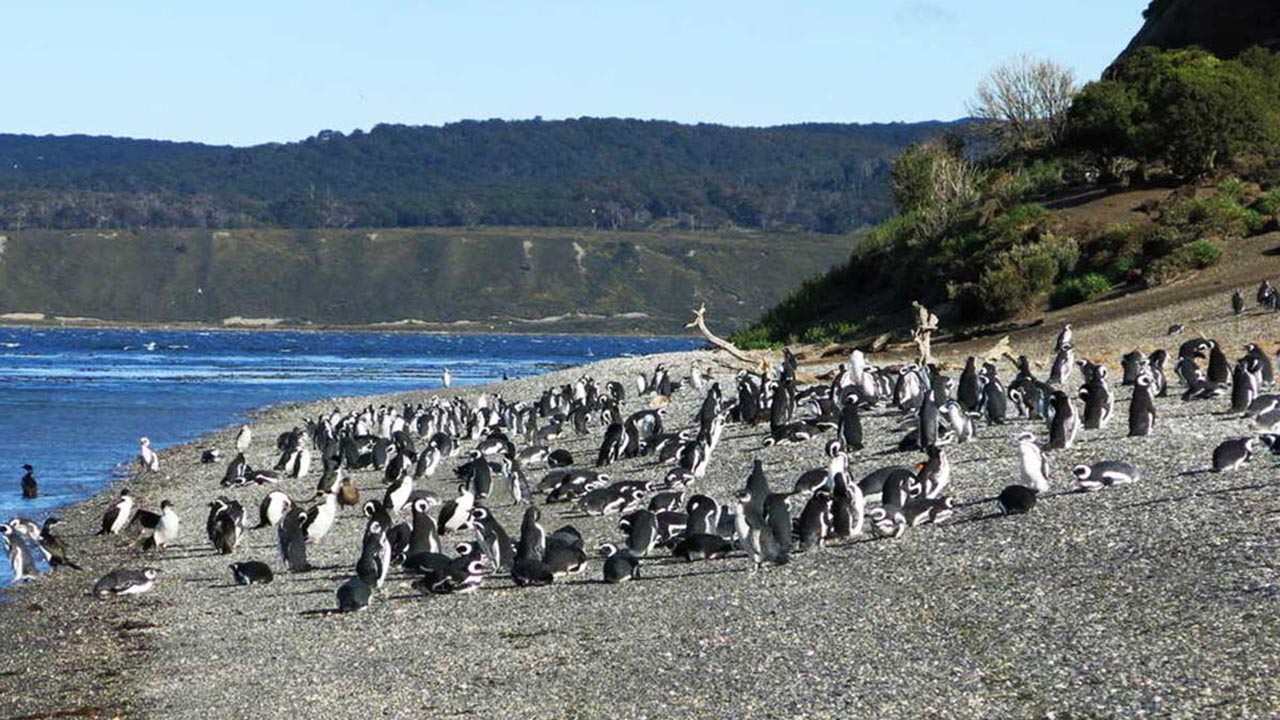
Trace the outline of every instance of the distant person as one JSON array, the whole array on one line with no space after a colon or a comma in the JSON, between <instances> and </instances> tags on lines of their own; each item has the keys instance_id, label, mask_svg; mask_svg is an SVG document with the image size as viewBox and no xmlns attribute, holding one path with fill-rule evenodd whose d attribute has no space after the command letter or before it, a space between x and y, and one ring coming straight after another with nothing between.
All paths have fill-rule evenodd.
<instances>
[{"instance_id":1,"label":"distant person","mask_svg":"<svg viewBox=\"0 0 1280 720\"><path fill-rule=\"evenodd\" d=\"M25 471L25 473L21 480L22 495L24 499L34 499L38 498L39 493L37 480L34 475L33 468L30 464L25 464L21 466Z\"/></svg>"}]
</instances>

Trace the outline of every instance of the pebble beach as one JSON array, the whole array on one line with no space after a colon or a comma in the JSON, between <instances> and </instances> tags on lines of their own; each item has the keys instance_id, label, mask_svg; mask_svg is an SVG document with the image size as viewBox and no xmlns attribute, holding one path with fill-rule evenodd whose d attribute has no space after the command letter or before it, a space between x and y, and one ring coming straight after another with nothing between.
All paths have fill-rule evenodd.
<instances>
[{"instance_id":1,"label":"pebble beach","mask_svg":"<svg viewBox=\"0 0 1280 720\"><path fill-rule=\"evenodd\" d=\"M357 507L343 510L332 532L309 552L312 572L284 573L271 530L250 531L232 556L216 555L203 533L208 501L226 491L254 518L266 488L220 489L224 463L200 464L200 449L215 447L232 456L236 427L161 452L161 470L126 483L146 508L171 499L183 521L182 536L165 552L141 553L124 538L92 536L119 485L63 513L62 536L86 571L61 570L4 593L0 614L7 650L0 655L0 715L11 717L290 717L405 716L702 718L809 717L944 718L1277 717L1280 702L1280 477L1270 454L1237 473L1184 475L1207 465L1212 447L1226 437L1251 434L1245 420L1225 414L1226 400L1185 403L1174 397L1158 400L1159 428L1151 438L1127 438L1124 415L1130 389L1117 387L1116 415L1105 430L1082 432L1074 448L1050 453L1052 489L1029 515L1006 518L997 515L994 496L1019 477L1013 439L1023 428L1045 436L1043 422L983 427L974 442L949 447L958 512L945 524L918 526L896 540L864 536L794 556L788 565L757 570L743 552L721 561L682 563L659 548L644 562L639 581L605 586L598 557L580 574L541 588L517 588L506 575L490 575L474 594L425 596L397 569L364 612L337 615L333 593L352 574L365 521ZM690 489L730 504L758 457L775 491L788 490L802 471L825 466L821 440L764 447L767 428L730 424L705 476ZM506 399L534 400L545 387L590 374L600 383L630 380L662 361L682 376L695 361L731 391L734 376L725 356L703 351L607 361L456 393L501 392ZM254 414L249 464L270 468L278 456L271 439L321 411L426 400L428 392L269 407ZM880 467L916 463L922 454L896 452L901 413L882 407L863 415L868 448L850 463L854 480ZM1095 493L1075 493L1071 465L1123 458L1143 471L1142 482ZM107 570L149 566L162 570L158 588L143 596L94 600L89 588ZM582 531L589 548L621 538L616 517L585 517L570 505L544 508L547 530L571 523ZM271 563L277 579L267 586L235 586L227 563L251 559ZM673 396L665 414L672 429L688 427L703 397L688 386ZM642 456L610 467L613 479L660 479L667 467ZM602 429L558 442L585 467L594 459ZM451 497L458 457L418 486ZM521 510L500 493L489 502L510 533L518 531ZM383 496L381 472L354 473L363 498ZM282 484L294 499L311 497L317 474ZM1014 351L1043 356L1050 348L1014 344ZM648 400L629 397L623 414L645 407Z\"/></svg>"}]
</instances>

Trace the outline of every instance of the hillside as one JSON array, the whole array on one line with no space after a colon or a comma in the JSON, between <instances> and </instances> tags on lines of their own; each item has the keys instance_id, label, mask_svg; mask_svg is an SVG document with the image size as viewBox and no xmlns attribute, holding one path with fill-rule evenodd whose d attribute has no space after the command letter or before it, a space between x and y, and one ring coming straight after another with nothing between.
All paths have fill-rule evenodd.
<instances>
[{"instance_id":1,"label":"hillside","mask_svg":"<svg viewBox=\"0 0 1280 720\"><path fill-rule=\"evenodd\" d=\"M1121 56L1128 55L1138 48L1147 46L1165 49L1185 48L1195 46L1201 47L1220 57L1234 57L1250 47L1280 48L1280 14L1272 0L1153 0L1144 15L1147 21Z\"/></svg>"},{"instance_id":2,"label":"hillside","mask_svg":"<svg viewBox=\"0 0 1280 720\"><path fill-rule=\"evenodd\" d=\"M726 227L841 233L882 219L892 212L886 181L892 160L906 145L943 133L952 125L942 123L867 125L810 124L768 128L739 128L654 121L586 118L562 121L465 121L440 127L385 125L346 134L326 130L301 142L233 148L111 138L0 136L0 229L207 227L373 227L523 225L639 230L672 227L699 229Z\"/></svg>"},{"instance_id":3,"label":"hillside","mask_svg":"<svg viewBox=\"0 0 1280 720\"><path fill-rule=\"evenodd\" d=\"M86 317L116 322L222 322L228 318L257 318L263 324L432 324L457 328L554 331L681 332L691 309L703 302L723 327L740 328L805 277L819 273L846 257L852 241L847 237L750 233L627 233L524 229L269 230L27 231L0 234L0 314L11 323Z\"/></svg>"}]
</instances>

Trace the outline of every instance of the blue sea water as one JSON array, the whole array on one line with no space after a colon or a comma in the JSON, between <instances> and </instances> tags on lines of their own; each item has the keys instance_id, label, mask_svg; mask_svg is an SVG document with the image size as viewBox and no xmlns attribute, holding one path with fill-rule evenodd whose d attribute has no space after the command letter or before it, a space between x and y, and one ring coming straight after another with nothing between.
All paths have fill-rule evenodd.
<instances>
[{"instance_id":1,"label":"blue sea water","mask_svg":"<svg viewBox=\"0 0 1280 720\"><path fill-rule=\"evenodd\" d=\"M100 490L118 464L135 457L141 435L160 448L195 439L208 431L240 421L245 412L268 404L439 387L442 371L448 367L457 386L523 376L606 358L692 349L700 344L696 339L546 335L463 335L400 333L208 331L145 329L54 329L0 328L0 522L19 515L39 520ZM33 464L40 486L40 499L23 501L19 483L22 463ZM9 566L0 557L0 586L8 582Z\"/></svg>"}]
</instances>

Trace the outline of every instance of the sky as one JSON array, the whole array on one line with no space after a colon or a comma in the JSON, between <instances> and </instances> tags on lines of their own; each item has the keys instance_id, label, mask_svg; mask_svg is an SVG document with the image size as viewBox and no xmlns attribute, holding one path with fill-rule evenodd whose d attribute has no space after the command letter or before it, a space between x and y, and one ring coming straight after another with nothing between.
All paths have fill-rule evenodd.
<instances>
[{"instance_id":1,"label":"sky","mask_svg":"<svg viewBox=\"0 0 1280 720\"><path fill-rule=\"evenodd\" d=\"M1023 52L1072 67L1081 79L1095 79L1138 31L1148 0L843 0L515 0L367 0L358 3L321 0L219 0L201 3L85 0L12 1L0 4L0 62L6 89L0 104L0 133L108 135L242 145L299 140L326 129L346 132L383 123L437 125L464 119L508 118L626 117L758 126L806 122L888 122L961 118L975 86L991 68Z\"/></svg>"}]
</instances>

